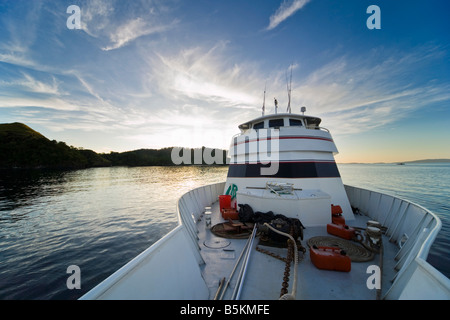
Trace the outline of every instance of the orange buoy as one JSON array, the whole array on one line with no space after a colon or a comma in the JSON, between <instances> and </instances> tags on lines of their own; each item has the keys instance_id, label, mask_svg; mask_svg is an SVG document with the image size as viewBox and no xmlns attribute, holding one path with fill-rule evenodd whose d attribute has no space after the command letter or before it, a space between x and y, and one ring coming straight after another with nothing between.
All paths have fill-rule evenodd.
<instances>
[{"instance_id":1,"label":"orange buoy","mask_svg":"<svg viewBox=\"0 0 450 320\"><path fill-rule=\"evenodd\" d=\"M355 229L350 227L346 225L336 224L327 224L327 231L328 233L339 237L347 240L351 240L355 238L356 238L356 236Z\"/></svg>"},{"instance_id":2,"label":"orange buoy","mask_svg":"<svg viewBox=\"0 0 450 320\"><path fill-rule=\"evenodd\" d=\"M351 271L351 261L350 257L346 255L345 251L344 251L339 248L335 247L317 246L313 245L310 249L310 257L312 262L317 268L325 270L340 271L347 272Z\"/></svg>"}]
</instances>

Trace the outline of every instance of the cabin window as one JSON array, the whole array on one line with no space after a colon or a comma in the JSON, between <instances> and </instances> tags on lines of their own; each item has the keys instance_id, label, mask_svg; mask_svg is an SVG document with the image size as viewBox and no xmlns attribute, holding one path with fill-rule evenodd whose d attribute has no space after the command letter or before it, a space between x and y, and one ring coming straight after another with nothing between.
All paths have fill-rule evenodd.
<instances>
[{"instance_id":1,"label":"cabin window","mask_svg":"<svg viewBox=\"0 0 450 320\"><path fill-rule=\"evenodd\" d=\"M289 122L290 126L303 126L302 121L297 119L289 119Z\"/></svg>"},{"instance_id":2,"label":"cabin window","mask_svg":"<svg viewBox=\"0 0 450 320\"><path fill-rule=\"evenodd\" d=\"M319 124L320 126L321 119L317 118L307 118L306 121L306 125L308 129L319 129Z\"/></svg>"},{"instance_id":3,"label":"cabin window","mask_svg":"<svg viewBox=\"0 0 450 320\"><path fill-rule=\"evenodd\" d=\"M258 123L257 123L253 125L253 129L260 129L264 128L264 122L260 122Z\"/></svg>"},{"instance_id":4,"label":"cabin window","mask_svg":"<svg viewBox=\"0 0 450 320\"><path fill-rule=\"evenodd\" d=\"M284 119L272 119L274 120L269 120L269 127L272 128L276 128L283 127L284 125Z\"/></svg>"}]
</instances>

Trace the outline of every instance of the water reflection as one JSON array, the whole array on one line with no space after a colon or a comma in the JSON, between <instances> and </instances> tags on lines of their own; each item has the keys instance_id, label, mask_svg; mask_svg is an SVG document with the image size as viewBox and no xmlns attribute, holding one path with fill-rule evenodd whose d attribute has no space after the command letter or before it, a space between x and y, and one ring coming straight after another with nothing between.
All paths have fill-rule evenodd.
<instances>
[{"instance_id":1,"label":"water reflection","mask_svg":"<svg viewBox=\"0 0 450 320\"><path fill-rule=\"evenodd\" d=\"M62 171L40 170L0 170L0 211L12 210L17 207L25 206L31 202L34 198L48 195L52 195L58 192L64 192L57 187L69 182L67 181L67 173Z\"/></svg>"},{"instance_id":2,"label":"water reflection","mask_svg":"<svg viewBox=\"0 0 450 320\"><path fill-rule=\"evenodd\" d=\"M2 174L0 179L0 251L2 255L0 262L0 299L71 299L79 297L162 237L177 225L176 202L181 195L193 188L204 184L225 181L227 168L167 167L144 167L136 168L114 167L71 171L13 171ZM82 270L82 290L71 291L66 288L67 266L77 264Z\"/></svg>"}]
</instances>

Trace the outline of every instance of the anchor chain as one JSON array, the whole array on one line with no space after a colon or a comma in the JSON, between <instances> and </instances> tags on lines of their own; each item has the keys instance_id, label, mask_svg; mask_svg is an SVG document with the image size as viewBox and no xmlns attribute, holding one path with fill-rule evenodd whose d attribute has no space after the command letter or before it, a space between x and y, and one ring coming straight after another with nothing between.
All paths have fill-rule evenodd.
<instances>
[{"instance_id":1,"label":"anchor chain","mask_svg":"<svg viewBox=\"0 0 450 320\"><path fill-rule=\"evenodd\" d=\"M294 256L293 253L293 244L291 240L287 240L288 245L288 249L286 261L284 274L281 291L280 293L280 297L288 293L289 281L291 265L291 261L292 261Z\"/></svg>"},{"instance_id":2,"label":"anchor chain","mask_svg":"<svg viewBox=\"0 0 450 320\"><path fill-rule=\"evenodd\" d=\"M265 249L256 246L256 250L284 262L285 266L283 277L282 288L281 287L280 297L285 296L288 292L289 283L291 267L291 263L294 259L294 244L292 240L288 239L287 242L287 254L285 258L275 253ZM306 252L306 249L300 244L298 247L298 251ZM295 231L292 225L289 233L292 237Z\"/></svg>"},{"instance_id":3,"label":"anchor chain","mask_svg":"<svg viewBox=\"0 0 450 320\"><path fill-rule=\"evenodd\" d=\"M287 258L285 257L283 257L268 250L261 248L258 245L256 248L257 251L268 255L281 261L286 263L287 262Z\"/></svg>"}]
</instances>

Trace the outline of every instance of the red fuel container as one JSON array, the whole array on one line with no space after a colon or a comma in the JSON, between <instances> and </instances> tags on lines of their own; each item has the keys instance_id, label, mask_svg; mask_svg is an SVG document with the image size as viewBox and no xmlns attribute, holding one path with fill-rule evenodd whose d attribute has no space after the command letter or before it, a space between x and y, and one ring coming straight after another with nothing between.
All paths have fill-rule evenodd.
<instances>
[{"instance_id":1,"label":"red fuel container","mask_svg":"<svg viewBox=\"0 0 450 320\"><path fill-rule=\"evenodd\" d=\"M339 248L335 247L330 247L320 246L318 247L314 246L310 248L310 257L312 262L317 268L325 270L340 271L347 272L351 271L351 261L350 257L346 255L344 251Z\"/></svg>"},{"instance_id":2,"label":"red fuel container","mask_svg":"<svg viewBox=\"0 0 450 320\"><path fill-rule=\"evenodd\" d=\"M337 205L331 205L332 221L333 224L344 225L345 225L345 219L342 215L343 212L341 207Z\"/></svg>"},{"instance_id":3,"label":"red fuel container","mask_svg":"<svg viewBox=\"0 0 450 320\"><path fill-rule=\"evenodd\" d=\"M231 195L219 195L219 199L220 211L223 212L223 209L227 209L231 208Z\"/></svg>"},{"instance_id":4,"label":"red fuel container","mask_svg":"<svg viewBox=\"0 0 450 320\"><path fill-rule=\"evenodd\" d=\"M346 225L334 224L327 224L327 231L328 233L339 237L347 240L351 240L355 238L356 236L355 229L350 227Z\"/></svg>"},{"instance_id":5,"label":"red fuel container","mask_svg":"<svg viewBox=\"0 0 450 320\"><path fill-rule=\"evenodd\" d=\"M222 217L226 220L230 219L233 220L239 220L239 214L237 210L236 209L228 208L224 208L222 212Z\"/></svg>"}]
</instances>

